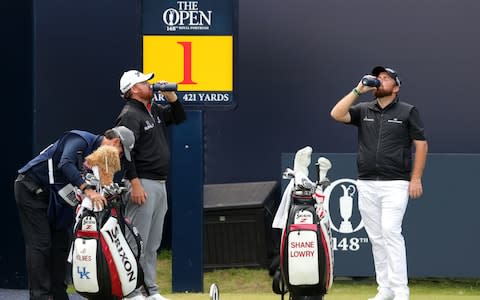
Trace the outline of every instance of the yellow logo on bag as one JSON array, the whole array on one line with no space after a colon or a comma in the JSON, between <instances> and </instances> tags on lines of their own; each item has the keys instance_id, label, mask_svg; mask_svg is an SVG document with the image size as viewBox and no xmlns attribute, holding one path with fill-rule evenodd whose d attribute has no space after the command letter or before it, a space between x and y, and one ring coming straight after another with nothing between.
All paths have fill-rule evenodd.
<instances>
[{"instance_id":1,"label":"yellow logo on bag","mask_svg":"<svg viewBox=\"0 0 480 300\"><path fill-rule=\"evenodd\" d=\"M177 82L179 91L233 91L233 40L232 36L143 36L143 70L145 74L151 72L155 73L154 81L159 80L165 80L171 82Z\"/></svg>"}]
</instances>

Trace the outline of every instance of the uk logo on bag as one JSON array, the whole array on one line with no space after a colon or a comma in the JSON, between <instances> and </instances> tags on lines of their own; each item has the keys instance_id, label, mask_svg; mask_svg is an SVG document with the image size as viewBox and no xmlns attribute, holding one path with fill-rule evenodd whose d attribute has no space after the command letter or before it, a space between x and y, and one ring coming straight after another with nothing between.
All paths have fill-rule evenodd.
<instances>
[{"instance_id":1,"label":"uk logo on bag","mask_svg":"<svg viewBox=\"0 0 480 300\"><path fill-rule=\"evenodd\" d=\"M99 292L99 289L97 273L97 261L96 257L97 251L97 244L98 240L94 238L85 239L81 238L77 238L74 242L74 250L72 264L72 277L75 288L78 292L95 293Z\"/></svg>"}]
</instances>

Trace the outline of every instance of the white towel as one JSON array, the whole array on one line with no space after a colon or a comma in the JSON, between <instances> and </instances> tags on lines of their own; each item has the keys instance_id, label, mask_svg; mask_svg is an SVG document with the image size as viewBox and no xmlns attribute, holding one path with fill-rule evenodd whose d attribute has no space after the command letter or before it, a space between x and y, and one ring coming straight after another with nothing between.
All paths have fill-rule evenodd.
<instances>
[{"instance_id":1,"label":"white towel","mask_svg":"<svg viewBox=\"0 0 480 300\"><path fill-rule=\"evenodd\" d=\"M289 209L290 205L291 197L292 190L294 186L294 179L291 179L283 194L281 202L278 208L274 219L272 224L272 228L284 229L286 225L289 213Z\"/></svg>"}]
</instances>

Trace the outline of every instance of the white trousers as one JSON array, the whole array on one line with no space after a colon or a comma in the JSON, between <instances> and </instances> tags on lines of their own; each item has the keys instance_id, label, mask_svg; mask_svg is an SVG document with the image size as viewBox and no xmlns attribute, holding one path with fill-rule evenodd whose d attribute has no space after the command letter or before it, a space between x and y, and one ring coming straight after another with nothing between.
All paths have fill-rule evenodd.
<instances>
[{"instance_id":1,"label":"white trousers","mask_svg":"<svg viewBox=\"0 0 480 300\"><path fill-rule=\"evenodd\" d=\"M405 242L402 233L402 223L408 202L409 197L408 192L409 181L400 180L386 181L362 180L357 180L357 185L359 193L359 210L372 246L378 290L390 290L394 292L396 296L400 296L408 299L409 295L406 252Z\"/></svg>"}]
</instances>

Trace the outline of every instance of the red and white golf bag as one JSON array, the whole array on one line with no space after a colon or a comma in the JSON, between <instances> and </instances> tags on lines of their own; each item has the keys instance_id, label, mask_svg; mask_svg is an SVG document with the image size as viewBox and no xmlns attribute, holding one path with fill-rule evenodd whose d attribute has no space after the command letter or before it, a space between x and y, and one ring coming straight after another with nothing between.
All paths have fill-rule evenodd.
<instances>
[{"instance_id":1,"label":"red and white golf bag","mask_svg":"<svg viewBox=\"0 0 480 300\"><path fill-rule=\"evenodd\" d=\"M77 222L75 226L71 252L72 273L73 285L76 291L81 295L89 299L122 299L144 283L142 269L139 262L142 246L142 242L137 229L127 222L123 216L120 202L109 201L106 207L98 211L82 207L77 216ZM127 230L131 232L135 246L127 243L126 234Z\"/></svg>"},{"instance_id":2,"label":"red and white golf bag","mask_svg":"<svg viewBox=\"0 0 480 300\"><path fill-rule=\"evenodd\" d=\"M313 183L308 177L308 167L310 163L311 147L305 147L297 152L295 157L294 170L288 169L283 174L283 179L290 179L290 183L285 190L278 210L273 223L272 228L282 228L282 235L280 249L280 262L281 284L276 283L274 275L273 291L283 296L288 291L292 300L301 299L322 299L332 285L333 279L333 255L330 219L323 205L324 199L323 190L329 183L326 174L331 165L330 161L322 156L317 162L318 180Z\"/></svg>"},{"instance_id":3,"label":"red and white golf bag","mask_svg":"<svg viewBox=\"0 0 480 300\"><path fill-rule=\"evenodd\" d=\"M282 238L280 255L281 259L281 267L282 273L290 294L294 295L305 296L322 295L326 294L332 284L333 276L333 259L331 243L331 233L328 220L323 210L316 207L316 201L312 195L297 195L293 192L286 226L283 231ZM319 213L324 215L319 216Z\"/></svg>"}]
</instances>

